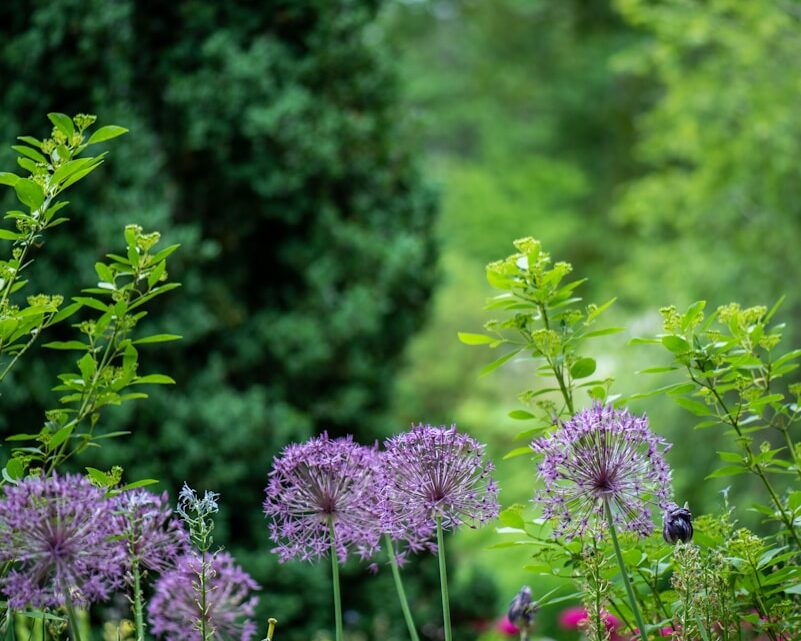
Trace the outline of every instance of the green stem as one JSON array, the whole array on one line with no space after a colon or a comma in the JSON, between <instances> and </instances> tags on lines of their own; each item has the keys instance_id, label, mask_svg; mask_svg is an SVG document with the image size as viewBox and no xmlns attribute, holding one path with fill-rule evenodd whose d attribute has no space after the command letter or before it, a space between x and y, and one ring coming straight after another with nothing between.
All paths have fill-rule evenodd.
<instances>
[{"instance_id":1,"label":"green stem","mask_svg":"<svg viewBox=\"0 0 801 641\"><path fill-rule=\"evenodd\" d=\"M439 568L441 588L443 612L443 617L445 641L452 641L451 622L450 615L445 554L444 539L442 525L442 518L438 516L436 520Z\"/></svg>"},{"instance_id":2,"label":"green stem","mask_svg":"<svg viewBox=\"0 0 801 641\"><path fill-rule=\"evenodd\" d=\"M207 628L207 617L208 613L207 600L207 588L206 584L207 578L207 571L206 552L204 549L202 552L200 574L200 611L201 609L200 625L201 641L208 641L209 635Z\"/></svg>"},{"instance_id":3,"label":"green stem","mask_svg":"<svg viewBox=\"0 0 801 641\"><path fill-rule=\"evenodd\" d=\"M648 641L645 625L627 572L618 540L610 506L608 502L605 502L605 512L617 560L621 573L632 610L639 629L639 635L643 641Z\"/></svg>"},{"instance_id":4,"label":"green stem","mask_svg":"<svg viewBox=\"0 0 801 641\"><path fill-rule=\"evenodd\" d=\"M134 561L132 570L134 583L133 588L133 598L134 616L136 636L136 641L144 641L144 628L142 606L142 598L140 578L139 565L138 561Z\"/></svg>"},{"instance_id":5,"label":"green stem","mask_svg":"<svg viewBox=\"0 0 801 641\"><path fill-rule=\"evenodd\" d=\"M329 525L331 548L332 574L335 619L336 641L343 641L343 631L342 612L340 588L338 557L336 547L333 523L329 521Z\"/></svg>"},{"instance_id":6,"label":"green stem","mask_svg":"<svg viewBox=\"0 0 801 641\"><path fill-rule=\"evenodd\" d=\"M68 588L64 590L65 600L65 604L67 612L69 624L72 633L73 641L82 641L75 609L69 594L69 590Z\"/></svg>"},{"instance_id":7,"label":"green stem","mask_svg":"<svg viewBox=\"0 0 801 641\"><path fill-rule=\"evenodd\" d=\"M395 549L391 538L389 534L385 534L385 540L388 550L389 559L401 607L410 637L414 641L419 641L419 639L403 585L396 557Z\"/></svg>"}]
</instances>

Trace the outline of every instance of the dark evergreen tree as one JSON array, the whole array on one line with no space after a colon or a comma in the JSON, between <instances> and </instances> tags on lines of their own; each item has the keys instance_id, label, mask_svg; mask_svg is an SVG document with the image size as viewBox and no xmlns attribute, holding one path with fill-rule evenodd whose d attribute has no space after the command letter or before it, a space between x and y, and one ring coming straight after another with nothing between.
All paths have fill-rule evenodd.
<instances>
[{"instance_id":1,"label":"dark evergreen tree","mask_svg":"<svg viewBox=\"0 0 801 641\"><path fill-rule=\"evenodd\" d=\"M150 0L23 0L0 4L0 138L0 167L13 168L8 146L19 132L42 136L43 115L49 111L98 113L101 121L128 126L132 135L117 141L107 165L89 178L70 206L71 223L52 236L36 267L31 288L76 295L81 287L94 286L93 262L74 251L75 246L96 247L98 257L118 244L123 224L133 222L162 231L167 243L181 242L170 277L184 284L148 321L153 327L183 334L183 341L142 354L176 379L176 387L153 392L149 401L107 416L103 430L131 429L130 437L84 456L79 465L125 465L127 480L155 476L174 490L183 482L221 492L223 508L215 538L234 552L265 588L262 613L281 616L281 639L307 639L331 619L325 571L290 565L276 569L260 507L272 457L284 443L323 430L373 439L391 430L384 411L401 350L421 322L434 275L435 253L431 230L435 202L416 169L393 65L375 23L379 0L271 0L266 2L186 0L167 3ZM38 408L48 405L60 355L41 350L28 358L25 377L9 381L2 403L0 433L37 427L42 419Z\"/></svg>"}]
</instances>

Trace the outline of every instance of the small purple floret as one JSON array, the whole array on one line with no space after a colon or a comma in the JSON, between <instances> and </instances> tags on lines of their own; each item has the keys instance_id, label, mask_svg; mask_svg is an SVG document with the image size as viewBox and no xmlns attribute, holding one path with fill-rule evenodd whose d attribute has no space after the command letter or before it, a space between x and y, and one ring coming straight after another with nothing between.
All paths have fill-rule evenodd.
<instances>
[{"instance_id":1,"label":"small purple floret","mask_svg":"<svg viewBox=\"0 0 801 641\"><path fill-rule=\"evenodd\" d=\"M598 404L592 408L578 413L550 434L533 442L530 447L542 457L539 467L539 476L545 485L533 500L543 506L544 517L558 521L554 534L569 539L589 533L599 537L605 526L604 504L609 503L616 526L642 536L649 536L654 529L650 505L657 504L666 510L671 501L671 471L663 455L671 448L670 444L650 431L646 417L632 416L628 411Z\"/></svg>"},{"instance_id":2,"label":"small purple floret","mask_svg":"<svg viewBox=\"0 0 801 641\"><path fill-rule=\"evenodd\" d=\"M259 597L251 596L251 591L259 589L258 585L226 552L219 552L215 555L208 555L206 604L208 609L207 630L213 631L213 638L225 641L250 641L256 633L256 623L252 620ZM148 617L153 634L162 636L168 641L201 641L200 625L201 609L199 604L201 599L199 577L202 566L201 558L196 552L178 559L177 568L164 572L155 585L154 594L148 605Z\"/></svg>"},{"instance_id":3,"label":"small purple floret","mask_svg":"<svg viewBox=\"0 0 801 641\"><path fill-rule=\"evenodd\" d=\"M429 425L418 425L410 431L387 440L383 468L384 527L394 538L408 540L411 546L430 537L435 530L437 518L441 518L444 529L451 530L463 523L473 526L485 523L498 516L497 486L490 475L494 468L491 462L485 459L485 446L468 435L457 432L456 427L433 427Z\"/></svg>"},{"instance_id":4,"label":"small purple floret","mask_svg":"<svg viewBox=\"0 0 801 641\"><path fill-rule=\"evenodd\" d=\"M289 444L275 460L266 491L266 498L263 505L269 524L270 536L277 545L273 550L283 562L293 558L311 561L328 555L330 548L330 527L333 526L338 558L343 562L347 559L348 550L353 549L363 558L369 557L380 543L380 525L378 471L378 450L357 445L351 437L332 439L324 434L301 444Z\"/></svg>"},{"instance_id":5,"label":"small purple floret","mask_svg":"<svg viewBox=\"0 0 801 641\"><path fill-rule=\"evenodd\" d=\"M80 476L74 475L54 476L47 478L32 477L4 488L4 495L0 500L0 563L11 562L11 569L0 581L0 589L8 598L12 609L56 607L64 604L67 591L74 604L82 606L107 599L123 582L125 556L123 547L117 538L120 533L119 520L115 515L113 503L105 498L105 492Z\"/></svg>"}]
</instances>

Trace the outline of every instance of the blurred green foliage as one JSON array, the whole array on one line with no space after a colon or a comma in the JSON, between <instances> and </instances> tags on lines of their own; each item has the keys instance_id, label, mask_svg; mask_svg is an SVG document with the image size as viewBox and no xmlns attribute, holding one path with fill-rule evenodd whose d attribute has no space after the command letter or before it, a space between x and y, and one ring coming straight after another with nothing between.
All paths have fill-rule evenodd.
<instances>
[{"instance_id":1,"label":"blurred green foliage","mask_svg":"<svg viewBox=\"0 0 801 641\"><path fill-rule=\"evenodd\" d=\"M492 358L457 343L456 331L480 332L488 316L480 310L492 292L484 280L484 265L506 254L511 240L533 234L559 259L571 262L579 275L589 277L584 298L599 301L618 296L608 321L629 328L629 333L602 339L596 347L599 375L614 375L613 393L636 394L679 380L669 375L643 376L634 372L670 363L646 348L625 345L628 338L661 331L660 306L676 303L681 310L697 299L708 299L710 309L733 300L771 307L781 294L788 294L776 321L789 321L781 347L785 351L798 346L801 330L792 320L801 312L801 296L792 281L801 266L794 247L799 236L800 139L793 114L801 94L797 77L801 16L797 3L780 1L694 0L433 0L398 3L386 18L395 43L401 49L410 99L425 125L431 170L442 186L443 211L435 231L442 244L442 283L436 294L430 322L409 346L406 371L398 380L395 407L401 421L458 422L462 428L490 441L497 458L514 447L519 425L505 414L521 407L514 396L531 381L534 368L512 361L486 379L477 374ZM719 492L731 482L740 520L759 526L749 507L760 491L752 479L701 480L718 467L716 450L724 449L722 430L692 431L697 420L662 397L633 402L635 411L648 411L654 429L677 443L671 454L678 493L698 511L719 509ZM540 595L552 585L519 571L527 555L484 549L495 537L490 529L460 536L462 562L488 568L502 583L503 602L528 581ZM527 502L532 494L536 468L521 458L498 463L503 503ZM560 638L552 612L544 612L542 630Z\"/></svg>"},{"instance_id":2,"label":"blurred green foliage","mask_svg":"<svg viewBox=\"0 0 801 641\"><path fill-rule=\"evenodd\" d=\"M307 639L330 624L327 569L293 564L277 568L260 506L272 457L286 442L326 429L333 433L353 432L365 442L392 431L385 412L398 359L406 340L419 326L434 281L435 248L430 231L436 204L413 160L414 137L399 101L397 74L375 22L380 3L373 0L238 2L191 0L169 3L128 0L31 0L0 5L0 139L12 143L20 132L42 135L41 116L48 111L99 113L103 121L122 122L133 133L119 144L102 177L87 177L84 191L72 201L69 233L54 235L32 275L31 289L73 294L93 285L94 262L113 246L122 225L134 221L182 247L169 270L185 286L141 323L144 331L179 333L184 340L149 355L178 385L153 396L140 410L110 413L102 429L131 429L132 436L76 463L101 468L123 464L127 480L153 476L175 490L183 482L222 493L218 538L263 586L261 616L278 615L281 639ZM25 375L7 379L0 434L39 425L38 409L50 399L58 355L29 352ZM372 597L363 593L365 569L354 566L345 578L345 592L355 609ZM0 151L0 166L13 168L13 155ZM370 630L369 616L353 626Z\"/></svg>"}]
</instances>

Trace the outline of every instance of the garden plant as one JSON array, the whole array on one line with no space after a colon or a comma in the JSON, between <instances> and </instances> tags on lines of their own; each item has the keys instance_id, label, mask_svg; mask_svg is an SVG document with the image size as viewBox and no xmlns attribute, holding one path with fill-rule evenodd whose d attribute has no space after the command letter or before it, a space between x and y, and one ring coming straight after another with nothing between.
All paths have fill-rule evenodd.
<instances>
[{"instance_id":1,"label":"garden plant","mask_svg":"<svg viewBox=\"0 0 801 641\"><path fill-rule=\"evenodd\" d=\"M569 263L553 262L537 240L516 240L516 253L487 267L488 282L501 292L487 306L504 317L486 322L485 333L459 333L462 342L504 352L482 370L487 374L508 362L532 360L535 386L522 392L510 417L531 426L517 435L522 444L508 454L530 470L533 508L515 504L502 510L485 444L455 427L419 424L373 445L326 433L286 446L264 473L264 526L281 563L330 561L333 639L347 638L339 567L354 556L376 571L387 565L396 585L389 615L403 618L410 641L426 638L403 584L403 568L411 554L437 556L442 617L433 636L453 641L445 535L463 526L484 527L500 518L498 546L527 550L526 572L565 579L568 590L538 594L525 585L509 606L508 618L523 641L534 637L540 607L579 599L576 624L590 641L669 638L684 641L795 640L801 638L801 489L801 447L793 436L800 418L801 384L791 382L801 350L782 351L779 306L748 308L732 303L707 314L702 301L682 311L666 306L662 334L635 340L661 349L670 360L642 374L673 374L678 380L648 393L612 394L612 379L596 376L597 362L585 349L594 338L618 334L622 328L599 325L611 303L583 305ZM76 353L75 368L54 377L56 400L43 414L41 426L16 433L4 444L0 502L0 632L3 639L89 639L95 605L122 596L127 624L112 620L112 639L189 641L273 639L282 632L275 619L255 620L261 586L214 540L215 516L224 497L184 486L173 509L168 496L145 489L157 479L126 479L124 469L92 467L94 453L108 438L124 439L128 432L109 429L105 409L148 397L139 386L174 384L165 373L139 373L140 359L148 367L148 346L181 339L177 334L140 332L150 302L178 286L168 280L167 262L177 245L159 248L160 235L130 223L122 231L124 249L99 258L87 288L70 296L36 293L23 299L27 273L52 229L65 223L63 192L100 167L106 156L84 153L127 132L117 125L94 128L95 116L51 113L52 132L43 140L24 135L15 147L23 174L0 172L0 184L13 189L22 209L8 212L0 237L8 246L0 266L0 381L23 370L24 356L34 345ZM630 409L630 404L664 393L698 419L697 429L719 429L733 443L709 478L752 473L765 493L757 533L738 524L741 507L725 500L717 514L698 515L672 491L668 441L660 436L659 421Z\"/></svg>"}]
</instances>

